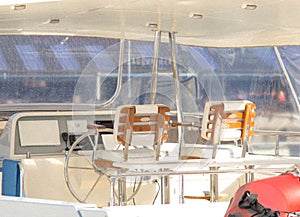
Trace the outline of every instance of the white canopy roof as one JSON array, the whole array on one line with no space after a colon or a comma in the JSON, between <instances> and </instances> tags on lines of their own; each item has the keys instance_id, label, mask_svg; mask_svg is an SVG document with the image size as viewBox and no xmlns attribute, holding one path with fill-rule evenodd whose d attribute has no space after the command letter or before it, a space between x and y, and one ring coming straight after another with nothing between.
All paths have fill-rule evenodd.
<instances>
[{"instance_id":1,"label":"white canopy roof","mask_svg":"<svg viewBox=\"0 0 300 217\"><path fill-rule=\"evenodd\" d=\"M90 35L113 38L143 39L153 39L153 30L173 31L177 32L176 41L180 43L194 45L219 47L236 46L294 45L300 45L300 0L266 0L262 1L254 0L249 1L231 0L117 0L47 0L1 0L0 5L0 34L57 34Z\"/></svg>"}]
</instances>

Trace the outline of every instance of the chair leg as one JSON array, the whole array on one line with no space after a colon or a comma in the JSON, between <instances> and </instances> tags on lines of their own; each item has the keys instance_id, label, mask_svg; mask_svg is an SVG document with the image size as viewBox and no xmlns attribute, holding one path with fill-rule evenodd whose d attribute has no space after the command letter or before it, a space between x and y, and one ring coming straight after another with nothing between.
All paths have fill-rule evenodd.
<instances>
[{"instance_id":1,"label":"chair leg","mask_svg":"<svg viewBox=\"0 0 300 217\"><path fill-rule=\"evenodd\" d=\"M184 204L184 175L180 175L179 178L179 190L180 188L179 202L180 204Z\"/></svg>"},{"instance_id":2,"label":"chair leg","mask_svg":"<svg viewBox=\"0 0 300 217\"><path fill-rule=\"evenodd\" d=\"M170 204L170 178L167 174L166 176L162 176L161 179L161 204Z\"/></svg>"},{"instance_id":3,"label":"chair leg","mask_svg":"<svg viewBox=\"0 0 300 217\"><path fill-rule=\"evenodd\" d=\"M112 177L110 177L110 201L109 206L115 206L115 200L114 196L115 188L115 184L116 178Z\"/></svg>"},{"instance_id":4,"label":"chair leg","mask_svg":"<svg viewBox=\"0 0 300 217\"><path fill-rule=\"evenodd\" d=\"M118 184L119 200L119 205L121 206L125 205L126 207L127 203L126 187L126 177L118 179Z\"/></svg>"},{"instance_id":5,"label":"chair leg","mask_svg":"<svg viewBox=\"0 0 300 217\"><path fill-rule=\"evenodd\" d=\"M210 192L211 196L210 200L211 202L215 202L218 201L219 197L218 180L218 174L210 174ZM218 170L218 168L216 167L210 167L210 170Z\"/></svg>"}]
</instances>

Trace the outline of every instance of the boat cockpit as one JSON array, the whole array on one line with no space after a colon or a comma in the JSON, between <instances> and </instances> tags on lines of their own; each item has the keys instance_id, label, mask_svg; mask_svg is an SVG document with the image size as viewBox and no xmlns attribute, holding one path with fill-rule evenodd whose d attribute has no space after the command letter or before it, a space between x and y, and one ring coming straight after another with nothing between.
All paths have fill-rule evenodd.
<instances>
[{"instance_id":1,"label":"boat cockpit","mask_svg":"<svg viewBox=\"0 0 300 217\"><path fill-rule=\"evenodd\" d=\"M266 3L256 4L244 3L237 8L229 9L235 2L216 9L209 1L203 1L203 9L207 14L185 11L196 5L196 1L154 1L153 5L144 0L107 2L91 1L84 3L68 4L69 0L51 0L46 3L42 0L32 3L13 4L7 14L11 30L0 22L0 133L1 187L0 209L6 209L6 202L33 204L39 207L49 204L65 216L94 216L120 216L119 211L140 213L139 208L131 211L132 207L150 207L152 217L154 207L160 205L201 204L201 208L222 217L239 188L254 181L277 176L283 173L295 174L299 179L300 133L300 50L297 24L282 16L277 23L269 17L267 24L261 22L268 10ZM275 1L281 10L294 9L281 1ZM75 214L66 214L67 208L73 206L77 208ZM42 16L39 11L44 4L51 5ZM41 19L47 16L47 20L36 24L30 16ZM252 199L250 193L244 193L242 199ZM178 211L177 217L187 210L170 208ZM149 7L147 11L139 11L145 4ZM16 25L15 20L20 21L23 16L27 18ZM64 214L57 208L63 204ZM0 12L9 4L0 5ZM152 22L155 14L159 22ZM16 195L20 200L10 199ZM292 14L297 17L299 12ZM147 211L143 210L143 217ZM66 7L57 7L62 4Z\"/></svg>"},{"instance_id":2,"label":"boat cockpit","mask_svg":"<svg viewBox=\"0 0 300 217\"><path fill-rule=\"evenodd\" d=\"M277 159L285 158L285 162L277 161L282 167L275 172L295 167L299 153L299 103L298 76L300 47L290 46L227 48L215 48L175 44L175 34L157 31L154 35L154 41L140 40L122 40L92 37L62 36L45 35L41 36L0 36L1 44L9 45L10 49L1 49L1 105L2 124L0 149L2 158L20 160L24 172L23 189L28 197L96 203L100 206L120 204L137 204L168 203L187 200L194 197L207 198L214 201L231 199L233 191L245 180L241 176L246 175L248 180L254 179L252 170L256 165L261 164L264 172L266 164L274 165ZM245 100L256 106L251 108L250 121L245 132L251 141L243 144L240 136L224 139L216 134L213 141L203 133L205 126L212 125L212 119L204 120L206 112L205 106L212 103L230 110L234 109L232 102L241 103L245 110ZM128 136L135 131L135 124L140 126L137 134L141 136L142 123L147 123L153 131L158 123L167 124L154 132L156 146L159 138L164 139L158 150L156 159L149 161L142 157L148 155L135 148L140 146L144 147L149 137L134 139ZM116 140L120 139L119 122L126 126L131 126L124 132L123 145L133 142L133 146L126 146L127 157L116 153L122 151L122 146ZM227 172L234 172L235 176L226 186L217 184L218 174ZM198 175L205 177L196 194L187 186L195 181ZM239 159L242 152L243 158L252 159L254 163L237 163L235 159ZM120 119L116 119L118 109L127 105L127 110ZM131 162L128 157L134 149L140 161ZM123 122L131 117L142 117L139 122ZM229 164L243 165L246 169L227 168ZM157 107L153 105L163 105L168 109L158 113ZM239 109L231 114L244 118L244 114ZM162 191L160 201L157 202L158 191ZM193 176L183 181L184 174ZM273 161L255 159L260 156ZM246 121L230 125L241 126ZM178 191L178 183L189 183L181 186ZM156 164L159 158L163 159L161 164ZM170 176L173 186L163 187L170 184ZM112 166L118 169L111 173ZM225 120L225 116L221 115L221 122ZM45 184L54 188L43 188ZM219 128L217 123L212 132ZM115 159L114 163L106 158ZM99 165L99 156L103 159ZM135 113L128 115L129 110ZM224 171L221 165L225 165Z\"/></svg>"}]
</instances>

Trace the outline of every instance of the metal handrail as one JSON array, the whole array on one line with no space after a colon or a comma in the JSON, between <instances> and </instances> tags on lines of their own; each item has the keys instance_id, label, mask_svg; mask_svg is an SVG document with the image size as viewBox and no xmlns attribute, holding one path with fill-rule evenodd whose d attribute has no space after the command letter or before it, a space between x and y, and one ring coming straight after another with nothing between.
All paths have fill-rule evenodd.
<instances>
[{"instance_id":1,"label":"metal handrail","mask_svg":"<svg viewBox=\"0 0 300 217\"><path fill-rule=\"evenodd\" d=\"M294 131L284 131L268 130L254 130L254 134L261 135L270 135L277 136L275 135L282 136L287 136L285 137L292 136L300 136L300 132Z\"/></svg>"},{"instance_id":2,"label":"metal handrail","mask_svg":"<svg viewBox=\"0 0 300 217\"><path fill-rule=\"evenodd\" d=\"M294 131L285 131L267 130L255 130L254 133L254 135L261 135L274 136L276 140L275 143L275 145L274 156L278 157L279 155L279 149L280 137L287 137L300 136L300 132Z\"/></svg>"}]
</instances>

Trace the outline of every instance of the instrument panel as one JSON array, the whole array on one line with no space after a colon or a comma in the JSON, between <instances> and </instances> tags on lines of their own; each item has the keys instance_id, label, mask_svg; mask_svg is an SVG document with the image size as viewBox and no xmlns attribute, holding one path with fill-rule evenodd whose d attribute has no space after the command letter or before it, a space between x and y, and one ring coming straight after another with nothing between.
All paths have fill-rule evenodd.
<instances>
[{"instance_id":1,"label":"instrument panel","mask_svg":"<svg viewBox=\"0 0 300 217\"><path fill-rule=\"evenodd\" d=\"M13 115L9 120L4 130L9 131L0 136L8 138L0 138L1 142L0 146L9 146L9 156L13 158L27 158L33 155L54 154L64 154L79 136L89 131L86 125L96 123L105 125L108 127L112 128L114 116L111 111L91 112L74 112L72 111L68 112L62 111L64 112L23 112ZM3 141L8 141L4 145Z\"/></svg>"}]
</instances>

